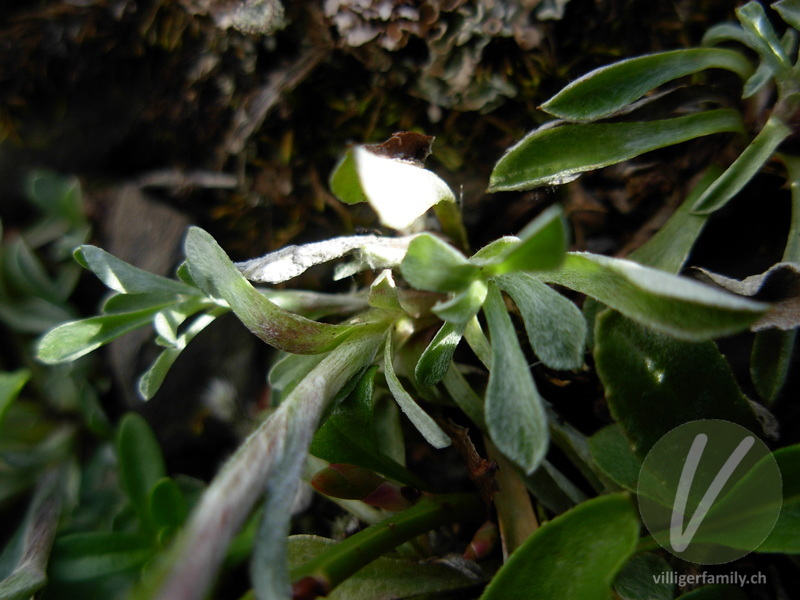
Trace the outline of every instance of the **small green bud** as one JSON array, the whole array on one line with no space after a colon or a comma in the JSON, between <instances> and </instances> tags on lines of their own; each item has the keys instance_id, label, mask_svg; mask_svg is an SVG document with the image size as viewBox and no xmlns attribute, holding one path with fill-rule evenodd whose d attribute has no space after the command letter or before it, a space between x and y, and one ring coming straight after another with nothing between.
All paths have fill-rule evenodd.
<instances>
[{"instance_id":1,"label":"small green bud","mask_svg":"<svg viewBox=\"0 0 800 600\"><path fill-rule=\"evenodd\" d=\"M477 531L463 555L467 560L478 560L486 557L492 551L496 544L498 539L498 530L496 525L491 521L486 521Z\"/></svg>"}]
</instances>

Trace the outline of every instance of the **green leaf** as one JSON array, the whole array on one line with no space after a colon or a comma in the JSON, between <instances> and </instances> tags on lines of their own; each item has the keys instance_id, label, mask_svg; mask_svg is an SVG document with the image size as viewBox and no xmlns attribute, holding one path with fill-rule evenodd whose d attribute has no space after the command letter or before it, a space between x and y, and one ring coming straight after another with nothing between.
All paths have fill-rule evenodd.
<instances>
[{"instance_id":1,"label":"green leaf","mask_svg":"<svg viewBox=\"0 0 800 600\"><path fill-rule=\"evenodd\" d=\"M349 149L336 165L329 178L329 187L336 198L347 204L354 204L368 201L359 180L355 159L353 155L353 149Z\"/></svg>"},{"instance_id":2,"label":"green leaf","mask_svg":"<svg viewBox=\"0 0 800 600\"><path fill-rule=\"evenodd\" d=\"M686 340L700 341L741 331L757 320L767 310L767 305L751 301L723 292L698 282L639 265L635 262L586 253L569 253L560 271L542 273L540 279L567 287L590 296L633 319L652 328Z\"/></svg>"},{"instance_id":3,"label":"green leaf","mask_svg":"<svg viewBox=\"0 0 800 600\"><path fill-rule=\"evenodd\" d=\"M692 343L680 340L645 328L613 311L606 311L597 317L595 355L596 367L604 388L611 412L631 443L636 454L643 458L649 450L664 434L681 424L698 419L722 419L737 423L755 432L761 430L747 399L740 391L730 367L713 342Z\"/></svg>"},{"instance_id":4,"label":"green leaf","mask_svg":"<svg viewBox=\"0 0 800 600\"><path fill-rule=\"evenodd\" d=\"M797 331L764 330L756 333L751 353L750 371L752 381L759 395L769 405L775 401L783 387L790 370L791 360L795 344Z\"/></svg>"},{"instance_id":5,"label":"green leaf","mask_svg":"<svg viewBox=\"0 0 800 600\"><path fill-rule=\"evenodd\" d=\"M45 472L39 479L36 491L23 521L14 538L4 550L0 559L0 600L28 600L47 583L47 567L53 542L61 515L62 499L66 493L65 476L65 468L61 466ZM9 567L10 574L5 571L5 566Z\"/></svg>"},{"instance_id":6,"label":"green leaf","mask_svg":"<svg viewBox=\"0 0 800 600\"><path fill-rule=\"evenodd\" d=\"M617 573L634 551L638 539L639 525L635 510L627 494L601 496L583 503L540 527L512 554L486 588L480 600L506 600L514 598L535 598L539 600L562 600L566 598L577 600L607 600L611 594L611 586Z\"/></svg>"},{"instance_id":7,"label":"green leaf","mask_svg":"<svg viewBox=\"0 0 800 600\"><path fill-rule=\"evenodd\" d=\"M781 45L780 41L767 16L761 4L756 1L752 1L737 9L736 13L751 47L759 54L760 58L770 65L774 72L780 73L790 68L790 62Z\"/></svg>"},{"instance_id":8,"label":"green leaf","mask_svg":"<svg viewBox=\"0 0 800 600\"><path fill-rule=\"evenodd\" d=\"M497 285L512 298L522 314L528 338L536 356L548 367L560 370L577 369L582 366L586 340L586 323L581 312L572 302L537 279L525 273L513 273L497 277Z\"/></svg>"},{"instance_id":9,"label":"green leaf","mask_svg":"<svg viewBox=\"0 0 800 600\"><path fill-rule=\"evenodd\" d=\"M325 597L329 600L374 600L378 598L404 598L417 595L456 589L474 584L475 580L464 573L442 562L422 562L384 557L380 557L344 581ZM293 569L311 561L325 551L329 551L337 544L334 540L308 535L297 535L289 537L289 562Z\"/></svg>"},{"instance_id":10,"label":"green leaf","mask_svg":"<svg viewBox=\"0 0 800 600\"><path fill-rule=\"evenodd\" d=\"M778 12L783 20L792 27L797 30L800 30L800 4L795 0L781 0L772 4L771 7Z\"/></svg>"},{"instance_id":11,"label":"green leaf","mask_svg":"<svg viewBox=\"0 0 800 600\"><path fill-rule=\"evenodd\" d=\"M198 295L199 291L180 281L166 278L135 267L123 261L101 249L90 245L84 245L75 250L75 259L89 269L109 288L118 292L129 294L166 293L184 295Z\"/></svg>"},{"instance_id":12,"label":"green leaf","mask_svg":"<svg viewBox=\"0 0 800 600\"><path fill-rule=\"evenodd\" d=\"M325 358L295 389L273 416L276 420L278 438L270 443L277 444L278 455L271 459L275 461L274 469L266 478L266 498L263 517L251 564L251 578L258 597L271 598L287 597L289 589L287 555L287 540L294 503L303 469L314 434L324 411L337 394L363 369L372 363L379 343L377 332L384 332L384 327L372 327L357 331Z\"/></svg>"},{"instance_id":13,"label":"green leaf","mask_svg":"<svg viewBox=\"0 0 800 600\"><path fill-rule=\"evenodd\" d=\"M40 297L53 303L58 304L64 301L71 290L61 290L51 278L40 260L22 237L18 237L5 245L2 255L2 264L7 284L21 295Z\"/></svg>"},{"instance_id":14,"label":"green leaf","mask_svg":"<svg viewBox=\"0 0 800 600\"><path fill-rule=\"evenodd\" d=\"M738 42L749 47L749 41L741 26L731 23L722 23L710 27L705 33L700 44L704 46L714 46L722 43L726 43L732 41Z\"/></svg>"},{"instance_id":15,"label":"green leaf","mask_svg":"<svg viewBox=\"0 0 800 600\"><path fill-rule=\"evenodd\" d=\"M705 190L721 175L723 169L713 166L708 168L680 206L663 226L644 244L630 254L628 258L644 265L675 274L680 272L708 219L708 215L697 215L692 212L692 207Z\"/></svg>"},{"instance_id":16,"label":"green leaf","mask_svg":"<svg viewBox=\"0 0 800 600\"><path fill-rule=\"evenodd\" d=\"M452 292L464 290L469 284L480 276L480 268L470 263L464 255L442 240L429 234L423 234L418 236L412 241L400 266L401 273L408 283L415 288L421 290L439 292Z\"/></svg>"},{"instance_id":17,"label":"green leaf","mask_svg":"<svg viewBox=\"0 0 800 600\"><path fill-rule=\"evenodd\" d=\"M442 382L451 397L466 415L481 431L486 431L486 427L484 415L484 404L483 400L471 387L464 376L460 372L455 364L451 363L450 367L446 373Z\"/></svg>"},{"instance_id":18,"label":"green leaf","mask_svg":"<svg viewBox=\"0 0 800 600\"><path fill-rule=\"evenodd\" d=\"M463 335L465 325L445 322L421 355L415 367L415 377L421 385L431 386L435 385L443 379L449 368L456 349Z\"/></svg>"},{"instance_id":19,"label":"green leaf","mask_svg":"<svg viewBox=\"0 0 800 600\"><path fill-rule=\"evenodd\" d=\"M455 202L455 196L445 182L432 172L409 162L376 154L363 146L353 146L336 167L330 179L331 190L341 201L351 204L367 200L377 213L383 225L397 229L406 229L429 209L440 202Z\"/></svg>"},{"instance_id":20,"label":"green leaf","mask_svg":"<svg viewBox=\"0 0 800 600\"><path fill-rule=\"evenodd\" d=\"M47 364L56 364L75 360L89 353L103 345L129 332L149 324L154 314L162 307L156 307L133 312L103 315L63 324L47 332L39 341L37 347L37 358Z\"/></svg>"},{"instance_id":21,"label":"green leaf","mask_svg":"<svg viewBox=\"0 0 800 600\"><path fill-rule=\"evenodd\" d=\"M393 363L394 354L392 348L392 337L390 332L387 336L384 353L384 370L387 383L392 394L400 408L426 440L430 444L438 449L451 445L451 440L429 415L423 410L403 387L395 373Z\"/></svg>"},{"instance_id":22,"label":"green leaf","mask_svg":"<svg viewBox=\"0 0 800 600\"><path fill-rule=\"evenodd\" d=\"M212 297L223 298L242 322L257 336L268 344L284 351L301 354L311 354L329 350L339 344L343 338L351 333L357 326L323 324L283 310L259 293L241 274L222 249L208 233L196 227L191 227L185 242L187 261L193 278L205 293Z\"/></svg>"},{"instance_id":23,"label":"green leaf","mask_svg":"<svg viewBox=\"0 0 800 600\"><path fill-rule=\"evenodd\" d=\"M403 311L398 295L397 288L391 270L386 269L379 274L370 287L368 299L369 306L386 310Z\"/></svg>"},{"instance_id":24,"label":"green leaf","mask_svg":"<svg viewBox=\"0 0 800 600\"><path fill-rule=\"evenodd\" d=\"M555 514L560 514L574 507L587 499L586 495L567 477L545 459L538 470L529 476L525 477L524 483L528 490L536 497L537 501Z\"/></svg>"},{"instance_id":25,"label":"green leaf","mask_svg":"<svg viewBox=\"0 0 800 600\"><path fill-rule=\"evenodd\" d=\"M523 190L548 185L558 185L573 180L581 173L625 161L650 151L711 134L725 132L744 132L739 112L728 109L718 109L670 119L646 122L546 125L532 132L508 150L495 166L490 178L489 192Z\"/></svg>"},{"instance_id":26,"label":"green leaf","mask_svg":"<svg viewBox=\"0 0 800 600\"><path fill-rule=\"evenodd\" d=\"M603 428L588 439L592 457L596 465L610 478L625 489L636 492L641 468L641 461L634 453L628 440L623 433L621 427L616 423Z\"/></svg>"},{"instance_id":27,"label":"green leaf","mask_svg":"<svg viewBox=\"0 0 800 600\"><path fill-rule=\"evenodd\" d=\"M134 294L113 294L103 303L102 314L111 314L128 313L142 311L147 309L152 311L154 315L162 310L179 311L188 315L209 306L218 306L206 298L195 297L180 303L174 293L158 293Z\"/></svg>"},{"instance_id":28,"label":"green leaf","mask_svg":"<svg viewBox=\"0 0 800 600\"><path fill-rule=\"evenodd\" d=\"M28 296L17 298L0 298L0 320L12 330L23 333L39 335L63 323L75 319L75 314L70 308L59 303L55 304L43 298L34 296Z\"/></svg>"},{"instance_id":29,"label":"green leaf","mask_svg":"<svg viewBox=\"0 0 800 600\"><path fill-rule=\"evenodd\" d=\"M742 94L742 98L745 99L749 98L755 95L760 91L772 80L774 73L767 63L761 63L755 72L745 83Z\"/></svg>"},{"instance_id":30,"label":"green leaf","mask_svg":"<svg viewBox=\"0 0 800 600\"><path fill-rule=\"evenodd\" d=\"M81 227L85 222L84 212L79 181L76 177L67 177L45 170L34 170L26 177L25 186L26 197L45 214L59 217L69 221L72 227Z\"/></svg>"},{"instance_id":31,"label":"green leaf","mask_svg":"<svg viewBox=\"0 0 800 600\"><path fill-rule=\"evenodd\" d=\"M567 225L560 206L555 205L547 209L524 228L519 234L520 242L510 245L506 245L498 253L491 244L470 258L470 262L483 268L484 273L495 276L510 272L521 271L542 271L555 269L562 263L569 244Z\"/></svg>"},{"instance_id":32,"label":"green leaf","mask_svg":"<svg viewBox=\"0 0 800 600\"><path fill-rule=\"evenodd\" d=\"M116 443L119 466L119 472L121 485L128 497L135 512L145 528L150 529L154 524L152 519L150 497L152 489L166 474L164 459L159 445L152 430L144 418L136 413L127 413L119 424Z\"/></svg>"},{"instance_id":33,"label":"green leaf","mask_svg":"<svg viewBox=\"0 0 800 600\"><path fill-rule=\"evenodd\" d=\"M752 65L741 53L725 49L709 48L697 48L669 51L623 60L592 71L574 81L542 105L541 109L554 116L572 121L590 121L602 118L610 115L645 95L649 91L667 82L711 68L720 68L732 71L745 80L752 74Z\"/></svg>"},{"instance_id":34,"label":"green leaf","mask_svg":"<svg viewBox=\"0 0 800 600\"><path fill-rule=\"evenodd\" d=\"M185 496L179 486L173 479L166 477L157 481L151 490L149 498L150 505L149 510L153 523L159 531L171 532L182 526L188 515L188 507Z\"/></svg>"},{"instance_id":35,"label":"green leaf","mask_svg":"<svg viewBox=\"0 0 800 600\"><path fill-rule=\"evenodd\" d=\"M279 404L282 399L288 396L291 392L325 357L328 353L321 353L312 355L304 355L286 354L273 365L269 372L268 381L273 393L273 404Z\"/></svg>"},{"instance_id":36,"label":"green leaf","mask_svg":"<svg viewBox=\"0 0 800 600\"><path fill-rule=\"evenodd\" d=\"M735 161L728 168L700 197L696 202L692 211L697 214L710 214L723 206L740 191L758 172L766 162L770 159L781 142L791 135L792 130L776 116L771 116L757 136Z\"/></svg>"},{"instance_id":37,"label":"green leaf","mask_svg":"<svg viewBox=\"0 0 800 600\"><path fill-rule=\"evenodd\" d=\"M497 262L498 257L502 256L507 250L519 244L521 240L515 236L504 236L493 241L483 247L470 257L469 261L475 265L482 266Z\"/></svg>"},{"instance_id":38,"label":"green leaf","mask_svg":"<svg viewBox=\"0 0 800 600\"><path fill-rule=\"evenodd\" d=\"M284 597L289 595L285 550L292 505L310 442L323 414L339 391L358 373L372 362L385 336L386 324L370 323L355 332L332 351L301 381L279 406L243 443L218 473L195 507L187 523L131 595L132 600L181 597L198 598L208 594L219 567L225 559L228 545L250 515L257 500L267 492L263 521L255 554L256 571L253 578L257 586L269 588L264 596Z\"/></svg>"},{"instance_id":39,"label":"green leaf","mask_svg":"<svg viewBox=\"0 0 800 600\"><path fill-rule=\"evenodd\" d=\"M167 375L170 369L181 353L186 347L198 334L215 320L219 313L212 312L200 316L180 335L174 338L173 345L164 349L158 356L150 368L141 375L138 384L138 390L141 397L146 400L151 399L157 392ZM156 318L163 314L159 313ZM159 329L158 324L155 329Z\"/></svg>"},{"instance_id":40,"label":"green leaf","mask_svg":"<svg viewBox=\"0 0 800 600\"><path fill-rule=\"evenodd\" d=\"M31 373L26 369L19 369L12 372L0 372L0 429L2 426L4 418L11 404L15 401L22 389L31 377Z\"/></svg>"},{"instance_id":41,"label":"green leaf","mask_svg":"<svg viewBox=\"0 0 800 600\"><path fill-rule=\"evenodd\" d=\"M484 279L480 278L471 282L466 289L462 290L446 301L436 303L431 310L435 314L442 320L464 325L475 316L483 304L488 290L487 283Z\"/></svg>"},{"instance_id":42,"label":"green leaf","mask_svg":"<svg viewBox=\"0 0 800 600\"><path fill-rule=\"evenodd\" d=\"M489 291L484 308L491 339L492 362L485 402L485 417L490 437L499 450L510 460L518 465L527 473L535 471L545 456L549 445L547 417L542 400L535 385L526 359L521 349L512 323L499 290L495 284L489 283Z\"/></svg>"},{"instance_id":43,"label":"green leaf","mask_svg":"<svg viewBox=\"0 0 800 600\"><path fill-rule=\"evenodd\" d=\"M376 364L366 370L351 393L337 405L316 433L310 447L310 453L331 463L352 464L371 469L400 482L426 489L427 485L408 471L405 467L383 453L377 435L374 398L374 379L379 367Z\"/></svg>"},{"instance_id":44,"label":"green leaf","mask_svg":"<svg viewBox=\"0 0 800 600\"><path fill-rule=\"evenodd\" d=\"M662 576L670 578L673 571L672 567L665 559L658 555L649 553L641 553L632 557L617 575L614 581L614 590L621 600L673 600L676 589L676 584L672 582L662 582L657 579Z\"/></svg>"},{"instance_id":45,"label":"green leaf","mask_svg":"<svg viewBox=\"0 0 800 600\"><path fill-rule=\"evenodd\" d=\"M776 450L773 455L780 469L783 483L783 503L779 517L771 533L764 542L757 550L757 552L793 554L800 554L800 445L795 445Z\"/></svg>"},{"instance_id":46,"label":"green leaf","mask_svg":"<svg viewBox=\"0 0 800 600\"><path fill-rule=\"evenodd\" d=\"M99 531L93 532L68 534L57 539L54 545L53 554L49 571L54 582L82 582L94 580L111 575L131 571L139 568L154 555L155 549L148 537L137 534L122 532L108 532Z\"/></svg>"}]
</instances>

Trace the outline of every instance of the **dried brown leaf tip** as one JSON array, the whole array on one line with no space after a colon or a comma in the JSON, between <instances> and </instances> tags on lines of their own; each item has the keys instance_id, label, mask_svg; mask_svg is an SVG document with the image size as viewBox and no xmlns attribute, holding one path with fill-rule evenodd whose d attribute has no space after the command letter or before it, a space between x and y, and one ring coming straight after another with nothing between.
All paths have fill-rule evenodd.
<instances>
[{"instance_id":1,"label":"dried brown leaf tip","mask_svg":"<svg viewBox=\"0 0 800 600\"><path fill-rule=\"evenodd\" d=\"M800 264L785 262L776 264L764 273L751 276L739 281L699 268L694 269L696 277L702 281L715 285L735 294L772 304L771 308L757 321L751 327L752 332L768 329L790 330L800 326Z\"/></svg>"},{"instance_id":2,"label":"dried brown leaf tip","mask_svg":"<svg viewBox=\"0 0 800 600\"><path fill-rule=\"evenodd\" d=\"M371 144L365 145L365 148L377 155L401 160L409 162L421 167L424 166L424 162L431 153L433 144L435 137L413 132L396 132L387 140L379 144Z\"/></svg>"}]
</instances>

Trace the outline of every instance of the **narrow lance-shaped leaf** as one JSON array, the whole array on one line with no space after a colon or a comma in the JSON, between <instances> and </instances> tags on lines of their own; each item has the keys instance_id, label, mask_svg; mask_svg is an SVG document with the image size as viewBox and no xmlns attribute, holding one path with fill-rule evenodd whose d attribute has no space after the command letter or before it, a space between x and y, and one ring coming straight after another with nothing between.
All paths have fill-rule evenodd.
<instances>
[{"instance_id":1,"label":"narrow lance-shaped leaf","mask_svg":"<svg viewBox=\"0 0 800 600\"><path fill-rule=\"evenodd\" d=\"M6 243L0 256L7 284L18 290L22 295L40 297L57 304L65 300L63 292L50 277L42 263L23 237L19 237Z\"/></svg>"},{"instance_id":2,"label":"narrow lance-shaped leaf","mask_svg":"<svg viewBox=\"0 0 800 600\"><path fill-rule=\"evenodd\" d=\"M645 267L631 261L584 253L569 253L560 271L542 273L540 279L565 286L590 296L633 319L652 328L686 340L703 340L741 331L757 320L767 309L769 305L744 299L712 288L698 282Z\"/></svg>"},{"instance_id":3,"label":"narrow lance-shaped leaf","mask_svg":"<svg viewBox=\"0 0 800 600\"><path fill-rule=\"evenodd\" d=\"M566 370L580 368L583 364L583 357L586 339L586 322L580 310L569 300L534 277L526 273L510 273L497 278L497 285L509 294L521 312L530 343L536 355L546 365L554 369Z\"/></svg>"},{"instance_id":4,"label":"narrow lance-shaped leaf","mask_svg":"<svg viewBox=\"0 0 800 600\"><path fill-rule=\"evenodd\" d=\"M490 178L489 191L523 190L548 185L557 185L573 180L581 173L625 161L650 151L715 133L743 131L740 115L736 110L718 109L676 118L647 122L634 122L552 125L546 125L532 132L507 151L495 166Z\"/></svg>"},{"instance_id":5,"label":"narrow lance-shaped leaf","mask_svg":"<svg viewBox=\"0 0 800 600\"><path fill-rule=\"evenodd\" d=\"M710 166L680 206L660 229L644 244L630 254L628 258L644 265L675 274L680 272L705 225L708 219L708 215L700 215L692 213L692 207L705 190L723 173L720 167Z\"/></svg>"},{"instance_id":6,"label":"narrow lance-shaped leaf","mask_svg":"<svg viewBox=\"0 0 800 600\"><path fill-rule=\"evenodd\" d=\"M75 259L85 267L91 270L106 286L115 291L128 294L156 293L160 292L176 294L193 295L199 294L198 290L180 281L166 278L143 270L133 266L101 249L90 245L85 245L78 248L74 253Z\"/></svg>"},{"instance_id":7,"label":"narrow lance-shaped leaf","mask_svg":"<svg viewBox=\"0 0 800 600\"><path fill-rule=\"evenodd\" d=\"M247 281L212 237L201 229L194 227L189 230L185 243L187 260L192 277L206 294L212 297L223 298L243 323L256 335L267 343L279 349L298 354L316 353L328 350L340 343L343 337L351 333L356 326L322 324L283 310L263 296Z\"/></svg>"},{"instance_id":8,"label":"narrow lance-shaped leaf","mask_svg":"<svg viewBox=\"0 0 800 600\"><path fill-rule=\"evenodd\" d=\"M457 324L449 322L445 322L421 355L415 369L415 377L420 384L430 386L435 385L443 379L449 368L456 349L463 335L466 324Z\"/></svg>"},{"instance_id":9,"label":"narrow lance-shaped leaf","mask_svg":"<svg viewBox=\"0 0 800 600\"><path fill-rule=\"evenodd\" d=\"M149 536L121 531L93 531L73 533L60 537L55 541L50 569L49 573L57 587L59 582L89 582L112 575L133 571L152 558L157 550Z\"/></svg>"},{"instance_id":10,"label":"narrow lance-shaped leaf","mask_svg":"<svg viewBox=\"0 0 800 600\"><path fill-rule=\"evenodd\" d=\"M72 361L129 332L149 324L154 315L166 305L157 305L150 308L132 312L108 314L62 324L46 333L39 341L37 347L37 358L48 365Z\"/></svg>"},{"instance_id":11,"label":"narrow lance-shaped leaf","mask_svg":"<svg viewBox=\"0 0 800 600\"><path fill-rule=\"evenodd\" d=\"M384 325L370 324L359 330L332 351L297 385L276 410L239 448L209 486L185 526L157 565L131 595L134 600L170 600L177 598L196 600L205 597L232 538L248 517L257 499L263 494L267 481L271 482L270 494L260 535L256 557L258 568L255 584L264 597L290 597L285 552L291 505L310 441L322 415L341 388L355 375L372 362L385 334Z\"/></svg>"},{"instance_id":12,"label":"narrow lance-shaped leaf","mask_svg":"<svg viewBox=\"0 0 800 600\"><path fill-rule=\"evenodd\" d=\"M36 492L18 533L21 537L19 551L16 557L8 554L10 543L3 552L3 558L16 559L11 573L0 581L0 597L4 600L28 600L47 583L47 569L51 548L60 519L62 499L65 494L66 468L62 466L51 469L40 478Z\"/></svg>"},{"instance_id":13,"label":"narrow lance-shaped leaf","mask_svg":"<svg viewBox=\"0 0 800 600\"><path fill-rule=\"evenodd\" d=\"M760 91L772 80L774 73L767 63L761 62L755 72L745 83L742 94L742 98L745 99L749 98L755 95Z\"/></svg>"},{"instance_id":14,"label":"narrow lance-shaped leaf","mask_svg":"<svg viewBox=\"0 0 800 600\"><path fill-rule=\"evenodd\" d=\"M505 306L501 293L496 284L490 282L489 291L484 308L490 333L492 350L492 361L485 403L485 418L490 438L503 454L527 473L534 472L544 458L549 445L547 416L526 359L521 349L512 323Z\"/></svg>"},{"instance_id":15,"label":"narrow lance-shaped leaf","mask_svg":"<svg viewBox=\"0 0 800 600\"><path fill-rule=\"evenodd\" d=\"M753 70L751 64L741 53L726 49L710 48L697 48L670 51L628 59L594 70L571 83L541 106L542 110L557 117L573 121L591 121L610 115L645 95L649 91L667 82L710 68L720 68L733 71L744 80L750 76Z\"/></svg>"},{"instance_id":16,"label":"narrow lance-shaped leaf","mask_svg":"<svg viewBox=\"0 0 800 600\"><path fill-rule=\"evenodd\" d=\"M778 12L783 20L796 30L800 30L800 4L795 0L781 0L772 4L771 7Z\"/></svg>"},{"instance_id":17,"label":"narrow lance-shaped leaf","mask_svg":"<svg viewBox=\"0 0 800 600\"><path fill-rule=\"evenodd\" d=\"M2 425L6 412L17 397L24 386L30 378L31 374L27 369L20 369L13 372L0 372L0 426Z\"/></svg>"},{"instance_id":18,"label":"narrow lance-shaped leaf","mask_svg":"<svg viewBox=\"0 0 800 600\"><path fill-rule=\"evenodd\" d=\"M150 494L153 487L166 473L163 455L153 432L143 417L135 413L129 413L122 420L119 427L117 439L117 452L119 463L120 481L138 517L147 530L154 526L150 512Z\"/></svg>"},{"instance_id":19,"label":"narrow lance-shaped leaf","mask_svg":"<svg viewBox=\"0 0 800 600\"><path fill-rule=\"evenodd\" d=\"M635 509L627 495L618 494L601 496L583 503L545 524L530 536L523 545L514 552L488 585L480 600L506 600L512 598L535 598L539 600L561 600L567 598L586 600L606 600L611 597L611 587L617 573L634 552L639 532L639 524Z\"/></svg>"},{"instance_id":20,"label":"narrow lance-shaped leaf","mask_svg":"<svg viewBox=\"0 0 800 600\"><path fill-rule=\"evenodd\" d=\"M414 400L402 386L394 370L391 331L387 336L384 352L384 368L387 384L393 396L403 412L426 440L430 444L438 449L450 446L451 440L436 423Z\"/></svg>"},{"instance_id":21,"label":"narrow lance-shaped leaf","mask_svg":"<svg viewBox=\"0 0 800 600\"><path fill-rule=\"evenodd\" d=\"M749 41L741 26L731 23L722 23L713 26L707 29L700 43L704 46L714 46L722 43L726 43L732 41L738 42L749 47Z\"/></svg>"},{"instance_id":22,"label":"narrow lance-shaped leaf","mask_svg":"<svg viewBox=\"0 0 800 600\"><path fill-rule=\"evenodd\" d=\"M546 210L527 225L518 235L520 241L508 243L498 240L499 244L491 244L481 249L469 259L471 263L482 267L485 274L495 276L514 271L542 271L557 268L563 260L569 243L566 221L563 216L563 211L559 205L554 205ZM501 238L506 241L511 238Z\"/></svg>"},{"instance_id":23,"label":"narrow lance-shaped leaf","mask_svg":"<svg viewBox=\"0 0 800 600\"><path fill-rule=\"evenodd\" d=\"M736 10L737 16L749 41L749 45L757 52L764 61L768 63L776 74L782 74L790 68L790 63L780 43L779 39L768 18L764 9L759 2L754 0Z\"/></svg>"},{"instance_id":24,"label":"narrow lance-shaped leaf","mask_svg":"<svg viewBox=\"0 0 800 600\"><path fill-rule=\"evenodd\" d=\"M456 403L464 412L482 431L486 431L486 427L484 415L484 404L483 400L471 387L464 376L460 372L454 363L451 363L449 368L442 382L450 395Z\"/></svg>"},{"instance_id":25,"label":"narrow lance-shaped leaf","mask_svg":"<svg viewBox=\"0 0 800 600\"><path fill-rule=\"evenodd\" d=\"M162 351L148 370L140 376L138 383L138 392L143 399L149 400L157 393L170 369L185 348L198 334L215 320L219 313L213 311L196 318L188 328L175 340L174 345L166 348Z\"/></svg>"},{"instance_id":26,"label":"narrow lance-shaped leaf","mask_svg":"<svg viewBox=\"0 0 800 600\"><path fill-rule=\"evenodd\" d=\"M723 206L741 190L758 172L774 153L781 142L791 135L792 130L777 117L772 115L757 136L735 161L728 168L701 196L696 202L692 211L698 214L708 214L717 210Z\"/></svg>"}]
</instances>

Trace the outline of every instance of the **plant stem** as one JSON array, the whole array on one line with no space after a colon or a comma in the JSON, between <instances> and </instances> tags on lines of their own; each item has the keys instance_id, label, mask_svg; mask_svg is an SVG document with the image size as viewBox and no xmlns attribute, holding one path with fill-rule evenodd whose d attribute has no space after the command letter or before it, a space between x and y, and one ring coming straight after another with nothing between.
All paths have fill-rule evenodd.
<instances>
[{"instance_id":1,"label":"plant stem","mask_svg":"<svg viewBox=\"0 0 800 600\"><path fill-rule=\"evenodd\" d=\"M476 315L468 323L463 334L469 346L487 369L491 370L491 365L492 355L491 346L485 334Z\"/></svg>"},{"instance_id":2,"label":"plant stem","mask_svg":"<svg viewBox=\"0 0 800 600\"><path fill-rule=\"evenodd\" d=\"M439 526L472 518L483 519L485 508L478 494L442 494L425 496L412 507L364 530L322 552L310 561L294 569L290 575L295 583L303 581L309 589L326 594L360 569L390 550L409 540ZM316 597L295 595L295 599Z\"/></svg>"},{"instance_id":3,"label":"plant stem","mask_svg":"<svg viewBox=\"0 0 800 600\"><path fill-rule=\"evenodd\" d=\"M496 475L500 490L493 498L497 513L502 542L504 559L506 559L539 527L526 486L517 473L509 460L505 458L485 435L484 441L489 458L495 462L499 468Z\"/></svg>"}]
</instances>

